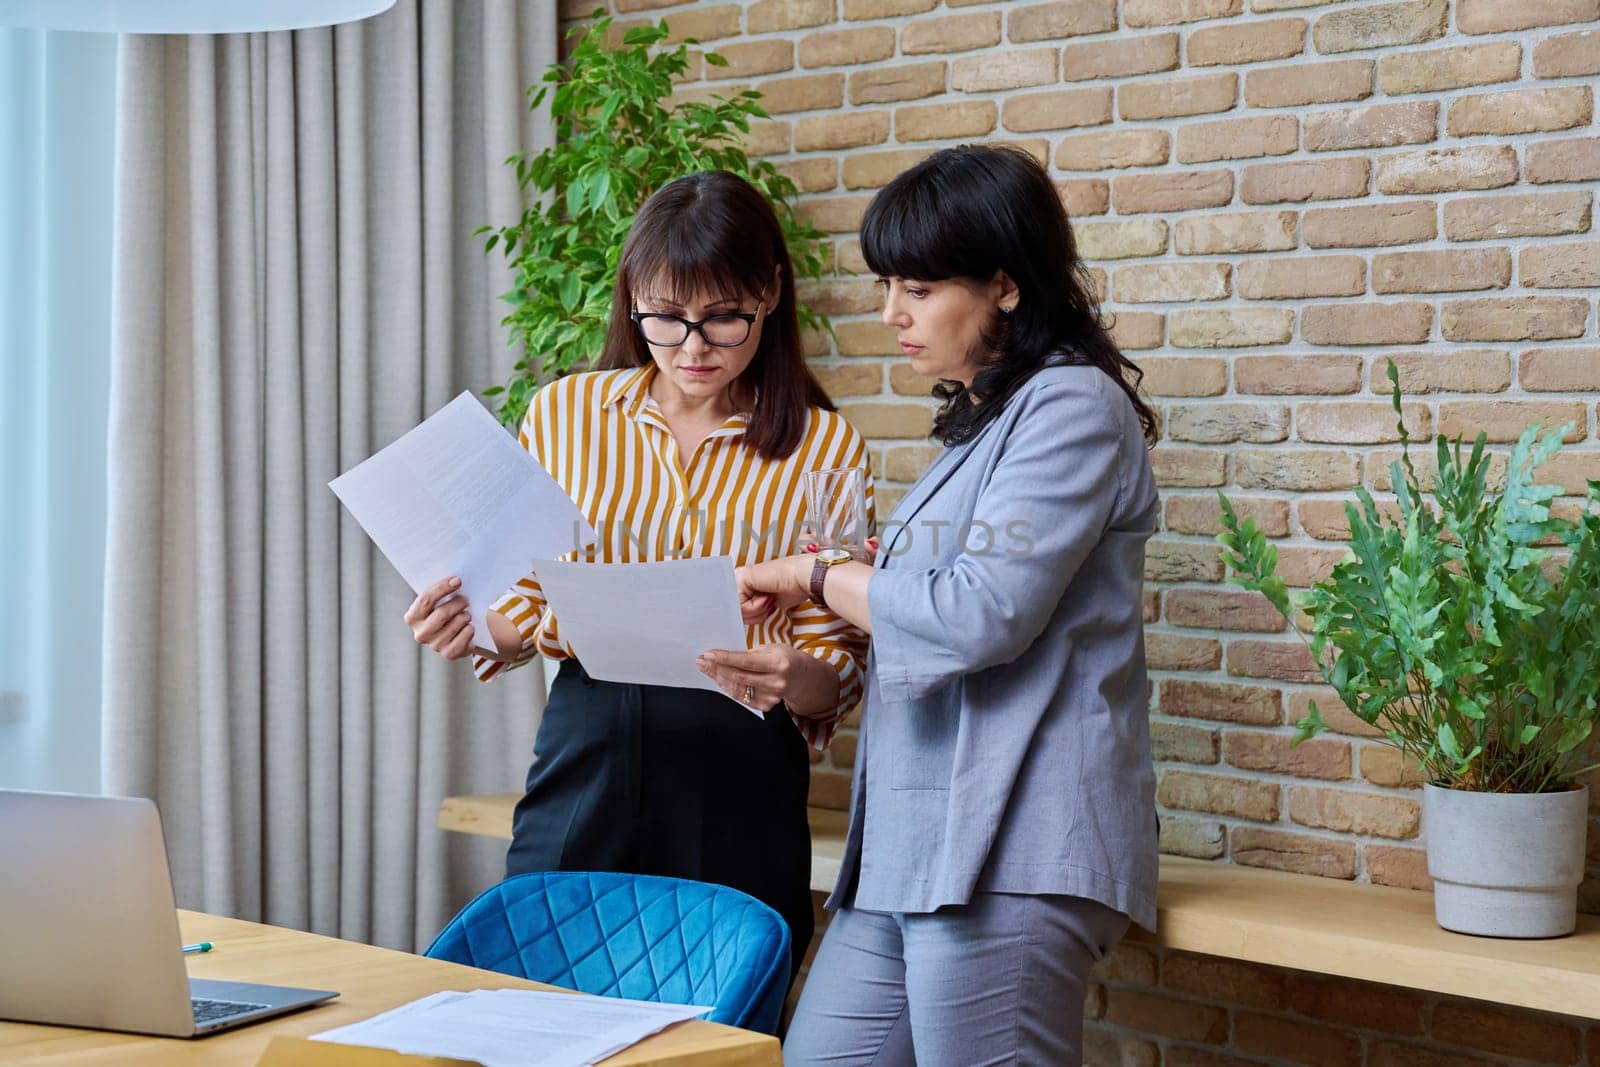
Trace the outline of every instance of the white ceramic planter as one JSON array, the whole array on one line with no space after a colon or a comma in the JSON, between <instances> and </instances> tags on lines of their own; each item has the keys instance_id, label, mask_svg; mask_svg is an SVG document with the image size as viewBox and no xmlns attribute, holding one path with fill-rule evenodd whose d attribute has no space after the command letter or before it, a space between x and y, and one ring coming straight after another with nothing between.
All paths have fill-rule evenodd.
<instances>
[{"instance_id":1,"label":"white ceramic planter","mask_svg":"<svg viewBox=\"0 0 1600 1067\"><path fill-rule=\"evenodd\" d=\"M1588 788L1542 794L1496 794L1447 789L1425 785L1423 803L1429 873L1434 879L1436 922L1447 930L1476 935L1516 938L1542 938L1568 935L1575 929L1577 888L1584 875Z\"/></svg>"}]
</instances>

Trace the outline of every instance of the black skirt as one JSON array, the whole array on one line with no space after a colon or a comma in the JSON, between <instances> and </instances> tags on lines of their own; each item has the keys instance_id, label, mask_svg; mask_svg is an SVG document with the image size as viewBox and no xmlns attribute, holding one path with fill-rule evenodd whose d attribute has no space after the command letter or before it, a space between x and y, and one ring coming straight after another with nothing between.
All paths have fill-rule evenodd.
<instances>
[{"instance_id":1,"label":"black skirt","mask_svg":"<svg viewBox=\"0 0 1600 1067\"><path fill-rule=\"evenodd\" d=\"M524 796L516 807L506 875L553 870L613 871L685 878L729 886L765 902L782 916L792 933L792 975L807 949L814 928L809 881L811 852L806 812L809 762L805 740L781 706L760 719L722 694L694 689L613 683L591 679L576 660L563 660L540 723Z\"/></svg>"}]
</instances>

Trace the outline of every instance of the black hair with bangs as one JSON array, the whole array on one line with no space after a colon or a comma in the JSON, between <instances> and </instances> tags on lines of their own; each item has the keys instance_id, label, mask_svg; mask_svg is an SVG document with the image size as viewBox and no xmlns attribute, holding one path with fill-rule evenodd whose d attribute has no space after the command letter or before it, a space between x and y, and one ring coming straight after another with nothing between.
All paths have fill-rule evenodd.
<instances>
[{"instance_id":1,"label":"black hair with bangs","mask_svg":"<svg viewBox=\"0 0 1600 1067\"><path fill-rule=\"evenodd\" d=\"M948 446L970 440L995 418L1016 390L1043 366L1063 361L1096 366L1108 374L1129 397L1149 442L1156 440L1156 415L1137 393L1142 372L1118 350L1101 320L1092 282L1078 255L1066 211L1044 168L1023 151L1001 146L965 145L940 151L896 177L872 199L859 230L864 261L877 276L920 281L957 280L982 286L1002 271L1018 286L1018 303L1010 315L996 314L983 330L983 366L969 387L943 380L933 391L944 403L935 420L934 435Z\"/></svg>"},{"instance_id":2,"label":"black hair with bangs","mask_svg":"<svg viewBox=\"0 0 1600 1067\"><path fill-rule=\"evenodd\" d=\"M684 303L695 291L739 299L745 296L767 296L757 352L740 380L754 393L755 403L744 441L765 459L787 458L802 442L810 406L832 411L835 407L805 362L799 334L792 266L779 223L765 196L734 173L711 171L677 178L657 190L637 212L620 255L606 342L598 365L604 370L649 365L650 351L630 317L637 296L647 295ZM639 286L664 286L670 291L641 293ZM778 274L777 294L772 293L775 269Z\"/></svg>"}]
</instances>

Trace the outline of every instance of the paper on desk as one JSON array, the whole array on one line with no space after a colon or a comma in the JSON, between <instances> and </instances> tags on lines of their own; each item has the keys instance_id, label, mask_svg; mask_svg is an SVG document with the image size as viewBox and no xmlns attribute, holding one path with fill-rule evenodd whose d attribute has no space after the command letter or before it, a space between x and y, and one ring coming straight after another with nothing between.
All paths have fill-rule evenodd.
<instances>
[{"instance_id":1,"label":"paper on desk","mask_svg":"<svg viewBox=\"0 0 1600 1067\"><path fill-rule=\"evenodd\" d=\"M460 594L468 597L476 644L490 644L484 616L493 602L540 561L591 543L596 534L565 492L468 392L463 392L439 411L383 449L328 484L414 592L452 575L461 577Z\"/></svg>"},{"instance_id":2,"label":"paper on desk","mask_svg":"<svg viewBox=\"0 0 1600 1067\"><path fill-rule=\"evenodd\" d=\"M470 992L449 991L434 994L358 1023L312 1035L313 1040L395 1049L399 1052L473 1059L486 1067L579 1067L597 1062L670 1025L707 1013L711 1008L527 990L481 990Z\"/></svg>"},{"instance_id":3,"label":"paper on desk","mask_svg":"<svg viewBox=\"0 0 1600 1067\"><path fill-rule=\"evenodd\" d=\"M542 561L534 569L552 612L559 621L561 639L569 644L590 676L605 681L722 690L695 666L698 654L713 649L746 650L746 631L740 613L732 557L716 556L648 563L612 564Z\"/></svg>"}]
</instances>

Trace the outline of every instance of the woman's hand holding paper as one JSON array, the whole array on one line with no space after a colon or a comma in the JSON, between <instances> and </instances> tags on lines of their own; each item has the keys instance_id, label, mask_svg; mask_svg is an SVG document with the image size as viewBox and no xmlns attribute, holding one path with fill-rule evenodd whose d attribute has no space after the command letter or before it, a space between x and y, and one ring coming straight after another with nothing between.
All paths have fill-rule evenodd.
<instances>
[{"instance_id":1,"label":"woman's hand holding paper","mask_svg":"<svg viewBox=\"0 0 1600 1067\"><path fill-rule=\"evenodd\" d=\"M514 626L508 619L492 611L487 616L493 649L474 644L475 631L470 622L468 598L459 594L460 578L451 577L440 580L419 593L403 615L418 644L428 647L450 661L473 655L482 655L497 659L508 658L519 647L520 641Z\"/></svg>"},{"instance_id":2,"label":"woman's hand holding paper","mask_svg":"<svg viewBox=\"0 0 1600 1067\"><path fill-rule=\"evenodd\" d=\"M748 706L769 712L781 702L795 715L811 718L832 714L839 697L839 678L837 672L826 663L790 645L767 644L748 651L710 650L698 657L697 665L725 694Z\"/></svg>"}]
</instances>

